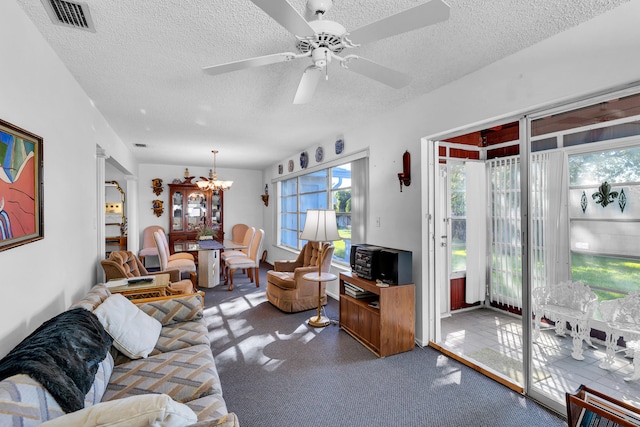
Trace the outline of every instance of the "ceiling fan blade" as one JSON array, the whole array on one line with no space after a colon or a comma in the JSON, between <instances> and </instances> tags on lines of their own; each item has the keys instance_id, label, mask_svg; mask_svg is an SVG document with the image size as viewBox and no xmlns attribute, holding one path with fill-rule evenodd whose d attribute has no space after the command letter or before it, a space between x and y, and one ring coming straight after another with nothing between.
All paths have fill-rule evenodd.
<instances>
[{"instance_id":1,"label":"ceiling fan blade","mask_svg":"<svg viewBox=\"0 0 640 427\"><path fill-rule=\"evenodd\" d=\"M392 36L417 29L444 21L449 18L450 8L448 4L441 0L431 0L431 1L396 14L351 31L348 37L354 44L362 44L375 41Z\"/></svg>"},{"instance_id":2,"label":"ceiling fan blade","mask_svg":"<svg viewBox=\"0 0 640 427\"><path fill-rule=\"evenodd\" d=\"M318 83L322 75L322 69L313 65L306 68L300 81L293 103L296 104L304 104L309 102L312 98Z\"/></svg>"},{"instance_id":3,"label":"ceiling fan blade","mask_svg":"<svg viewBox=\"0 0 640 427\"><path fill-rule=\"evenodd\" d=\"M303 37L314 36L315 32L304 18L304 17L285 0L250 0L256 5L269 15L282 26L294 35Z\"/></svg>"},{"instance_id":4,"label":"ceiling fan blade","mask_svg":"<svg viewBox=\"0 0 640 427\"><path fill-rule=\"evenodd\" d=\"M203 71L208 74L216 75L248 68L257 67L291 60L297 58L296 54L288 52L284 53L280 53L262 56L218 65L203 67Z\"/></svg>"},{"instance_id":5,"label":"ceiling fan blade","mask_svg":"<svg viewBox=\"0 0 640 427\"><path fill-rule=\"evenodd\" d=\"M384 66L364 58L354 55L350 55L344 59L348 60L346 67L347 69L365 76L397 89L401 88L409 84L412 79L411 76Z\"/></svg>"}]
</instances>

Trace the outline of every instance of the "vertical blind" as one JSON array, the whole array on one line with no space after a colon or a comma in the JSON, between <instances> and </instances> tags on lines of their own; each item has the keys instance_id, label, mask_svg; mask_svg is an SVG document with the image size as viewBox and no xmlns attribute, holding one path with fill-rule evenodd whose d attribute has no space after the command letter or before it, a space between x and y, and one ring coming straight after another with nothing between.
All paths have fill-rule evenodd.
<instances>
[{"instance_id":1,"label":"vertical blind","mask_svg":"<svg viewBox=\"0 0 640 427\"><path fill-rule=\"evenodd\" d=\"M491 187L491 228L490 296L491 301L499 304L521 309L522 305L522 269L520 195L520 156L514 156L489 160L488 164Z\"/></svg>"}]
</instances>

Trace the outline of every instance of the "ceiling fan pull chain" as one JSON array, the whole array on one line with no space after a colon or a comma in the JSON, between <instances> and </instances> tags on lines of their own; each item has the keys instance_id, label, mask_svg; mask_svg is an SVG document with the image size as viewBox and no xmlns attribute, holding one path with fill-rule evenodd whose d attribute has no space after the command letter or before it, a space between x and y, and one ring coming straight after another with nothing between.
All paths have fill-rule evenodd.
<instances>
[{"instance_id":1,"label":"ceiling fan pull chain","mask_svg":"<svg viewBox=\"0 0 640 427\"><path fill-rule=\"evenodd\" d=\"M325 71L325 81L328 81L328 65L329 63L328 52L329 51L325 50L325 58L326 62Z\"/></svg>"}]
</instances>

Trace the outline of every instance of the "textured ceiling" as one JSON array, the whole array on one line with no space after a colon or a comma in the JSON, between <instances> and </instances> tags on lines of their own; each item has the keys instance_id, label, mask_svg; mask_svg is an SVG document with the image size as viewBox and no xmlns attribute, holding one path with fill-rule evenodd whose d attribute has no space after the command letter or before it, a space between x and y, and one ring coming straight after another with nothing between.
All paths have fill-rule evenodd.
<instances>
[{"instance_id":1,"label":"textured ceiling","mask_svg":"<svg viewBox=\"0 0 640 427\"><path fill-rule=\"evenodd\" d=\"M202 67L280 52L295 51L295 37L249 0L86 0L96 28L95 33L53 25L40 0L17 0L122 140L142 163L211 166L211 149L219 149L218 167L260 169L296 153L320 140L335 138L348 129L535 43L588 20L627 1L623 0L446 0L451 7L450 19L435 25L368 44L349 51L413 76L411 84L403 89L393 89L333 64L329 68L329 81L321 80L310 104L293 105L292 101L303 71L310 64L308 58L214 76L203 74ZM351 30L422 3L424 0L337 0L324 19L336 21ZM305 0L289 0L290 4L309 20ZM135 148L133 144L146 144L149 148Z\"/></svg>"}]
</instances>

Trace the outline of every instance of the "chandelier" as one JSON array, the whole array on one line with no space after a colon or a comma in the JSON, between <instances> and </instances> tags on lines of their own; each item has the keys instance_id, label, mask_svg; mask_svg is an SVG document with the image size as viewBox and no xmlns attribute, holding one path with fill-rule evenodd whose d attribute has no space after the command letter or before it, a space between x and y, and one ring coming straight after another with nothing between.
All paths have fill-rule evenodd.
<instances>
[{"instance_id":1,"label":"chandelier","mask_svg":"<svg viewBox=\"0 0 640 427\"><path fill-rule=\"evenodd\" d=\"M217 150L212 150L214 157L214 165L213 170L210 169L209 175L208 179L201 177L202 181L199 181L196 183L201 190L206 191L204 190L221 191L228 190L232 185L234 181L221 181L217 179L216 166L216 156L218 152Z\"/></svg>"}]
</instances>

